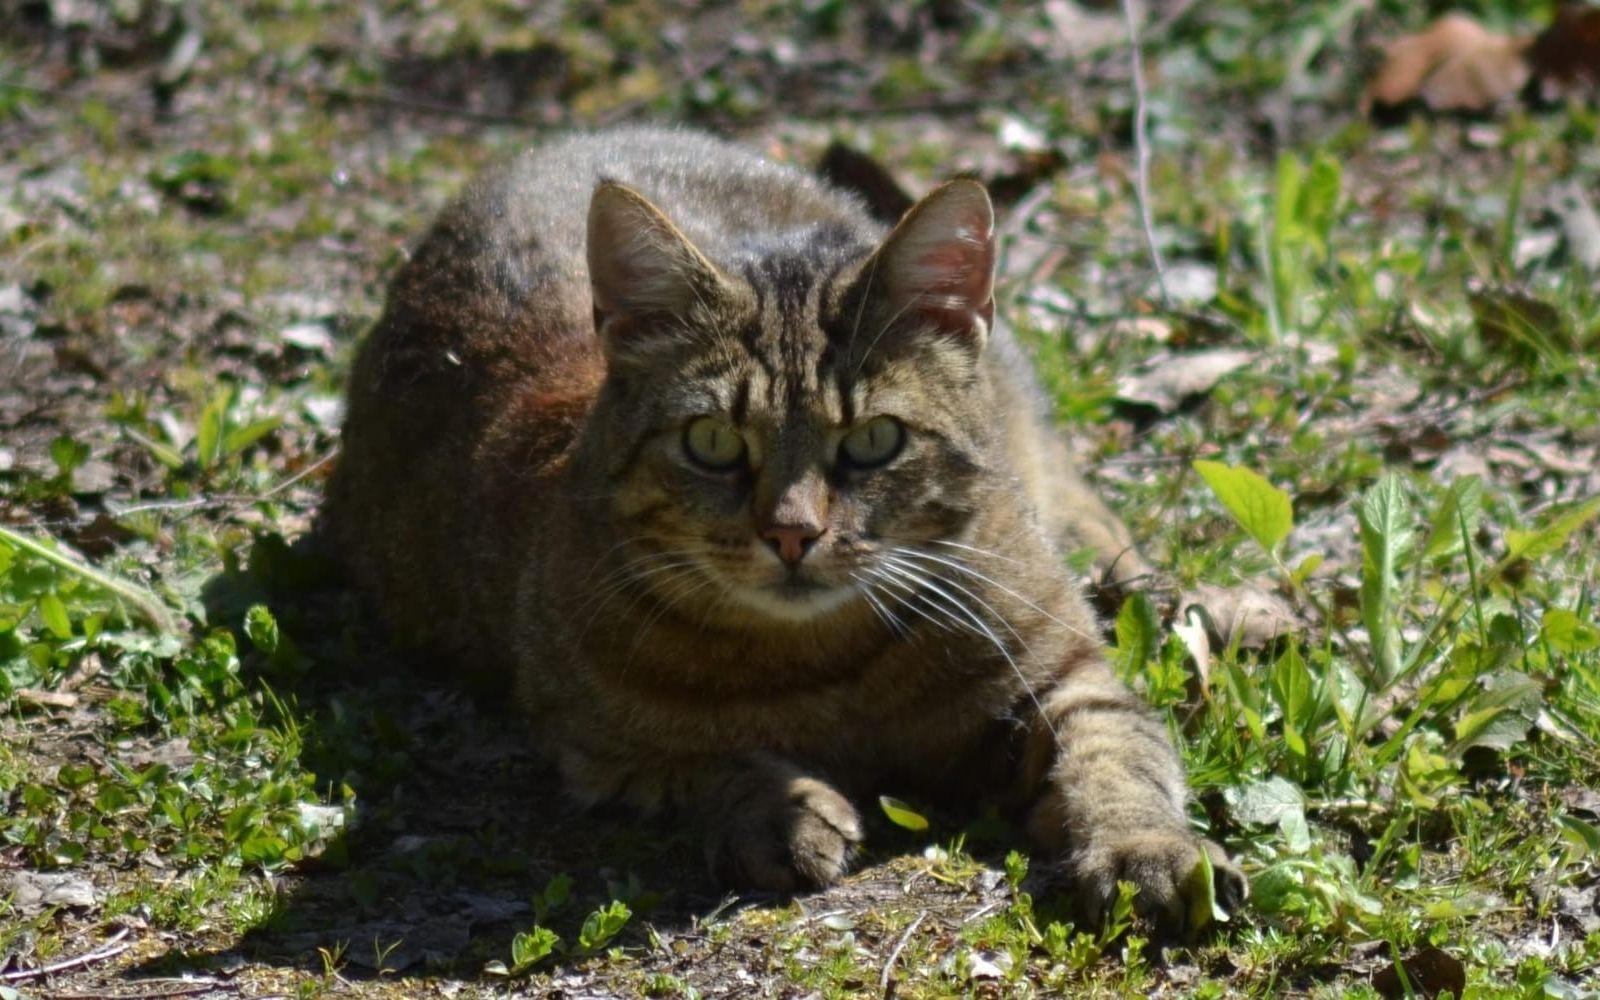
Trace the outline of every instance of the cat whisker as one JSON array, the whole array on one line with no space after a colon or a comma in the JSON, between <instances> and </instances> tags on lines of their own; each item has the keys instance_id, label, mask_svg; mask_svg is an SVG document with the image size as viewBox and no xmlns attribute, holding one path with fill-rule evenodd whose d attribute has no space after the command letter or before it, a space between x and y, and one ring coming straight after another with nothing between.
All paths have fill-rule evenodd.
<instances>
[{"instance_id":1,"label":"cat whisker","mask_svg":"<svg viewBox=\"0 0 1600 1000\"><path fill-rule=\"evenodd\" d=\"M1040 718L1045 721L1058 747L1064 748L1060 733L1053 726L1034 687L1022 670L1001 638L970 609L937 587L936 592L940 593L962 611L967 619L978 627L980 635L989 640L1011 668ZM1024 642L1006 619L980 598L946 578L936 576L936 579L962 590L998 618L1019 642ZM919 573L907 567L892 554L884 561L899 572L911 578L921 578L926 586L933 586L923 574L933 572L928 570ZM912 551L896 549L895 552L906 553Z\"/></svg>"},{"instance_id":2,"label":"cat whisker","mask_svg":"<svg viewBox=\"0 0 1600 1000\"><path fill-rule=\"evenodd\" d=\"M1023 561L991 550L967 544L944 539L931 539L932 544L936 544L964 550L993 558L1016 565L1024 565ZM913 548L908 551L918 551ZM907 551L905 548L900 551Z\"/></svg>"},{"instance_id":3,"label":"cat whisker","mask_svg":"<svg viewBox=\"0 0 1600 1000\"><path fill-rule=\"evenodd\" d=\"M708 577L703 576L685 590L681 590L677 592L658 599L659 605L654 612L643 620L637 629L634 642L629 651L627 662L631 664L652 628L671 610L695 594L703 590L714 582Z\"/></svg>"},{"instance_id":4,"label":"cat whisker","mask_svg":"<svg viewBox=\"0 0 1600 1000\"><path fill-rule=\"evenodd\" d=\"M1027 647L1025 642L1005 616L973 591L931 569L910 564L891 554L885 561L891 568L935 592L955 606L980 629L981 633L1009 655L1002 639L967 604L948 592L945 587L953 588L977 604L1004 627L1026 652Z\"/></svg>"},{"instance_id":5,"label":"cat whisker","mask_svg":"<svg viewBox=\"0 0 1600 1000\"><path fill-rule=\"evenodd\" d=\"M920 301L921 296L915 296L910 298L903 304L886 320L865 351L858 356L854 374L859 375L866 361L882 339L898 320Z\"/></svg>"},{"instance_id":6,"label":"cat whisker","mask_svg":"<svg viewBox=\"0 0 1600 1000\"><path fill-rule=\"evenodd\" d=\"M887 607L876 593L873 582L862 574L851 572L851 577L857 584L864 598L874 613L896 637L903 637L910 632L904 622Z\"/></svg>"},{"instance_id":7,"label":"cat whisker","mask_svg":"<svg viewBox=\"0 0 1600 1000\"><path fill-rule=\"evenodd\" d=\"M673 552L659 554L663 556L672 556L674 560L651 566L641 572L635 569L623 574L621 579L593 595L577 610L580 614L592 605L594 609L579 632L577 639L581 643L607 606L615 599L634 587L638 590L633 599L619 617L626 619L639 599L650 589L639 585L645 581L663 574L686 571L697 563L694 552ZM638 565L637 561L629 566Z\"/></svg>"},{"instance_id":8,"label":"cat whisker","mask_svg":"<svg viewBox=\"0 0 1600 1000\"><path fill-rule=\"evenodd\" d=\"M900 555L928 560L961 572L1004 593L1054 623L1080 637L1097 641L1093 636L1054 615L1023 595L992 578L974 569L960 560L908 548L895 548L894 552Z\"/></svg>"},{"instance_id":9,"label":"cat whisker","mask_svg":"<svg viewBox=\"0 0 1600 1000\"><path fill-rule=\"evenodd\" d=\"M951 631L953 627L960 630L970 631L970 627L960 620L953 617L948 609L932 601L920 592L916 586L874 570L874 575L887 587L891 587L895 590L886 590L885 594L899 606L916 614L942 631ZM939 613L942 617L935 617L924 610L923 604Z\"/></svg>"}]
</instances>

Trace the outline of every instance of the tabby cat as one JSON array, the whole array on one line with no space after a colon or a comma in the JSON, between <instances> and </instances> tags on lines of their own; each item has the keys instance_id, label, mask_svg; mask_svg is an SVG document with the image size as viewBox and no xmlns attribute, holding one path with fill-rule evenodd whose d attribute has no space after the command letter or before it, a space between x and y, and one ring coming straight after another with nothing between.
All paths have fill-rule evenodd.
<instances>
[{"instance_id":1,"label":"tabby cat","mask_svg":"<svg viewBox=\"0 0 1600 1000\"><path fill-rule=\"evenodd\" d=\"M994 320L995 227L982 185L958 179L925 196L887 234L852 196L736 147L688 132L628 129L567 138L524 154L480 179L440 217L393 282L385 311L354 365L342 459L331 488L326 521L345 563L399 638L456 672L507 678L571 793L586 803L617 802L694 821L715 874L735 884L785 891L827 885L843 876L863 835L858 804L883 791L962 807L992 801L1022 817L1035 846L1063 869L1090 919L1124 878L1139 885L1138 905L1170 929L1183 925L1203 850L1212 858L1224 898L1243 893L1240 873L1186 822L1184 774L1164 726L1108 670L1093 617L1064 563L1064 549L1090 546L1110 565L1131 557L1125 531L1078 479L1018 346Z\"/></svg>"}]
</instances>

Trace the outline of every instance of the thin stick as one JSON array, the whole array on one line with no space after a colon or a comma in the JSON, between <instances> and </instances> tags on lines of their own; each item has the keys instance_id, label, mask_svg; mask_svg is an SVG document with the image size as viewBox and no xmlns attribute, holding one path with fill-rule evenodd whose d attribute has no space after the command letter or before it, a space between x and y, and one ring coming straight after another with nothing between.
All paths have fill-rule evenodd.
<instances>
[{"instance_id":1,"label":"thin stick","mask_svg":"<svg viewBox=\"0 0 1600 1000\"><path fill-rule=\"evenodd\" d=\"M880 979L880 995L888 997L895 967L909 940L927 916L927 911L921 911L914 921L910 924L900 937L887 958Z\"/></svg>"},{"instance_id":2,"label":"thin stick","mask_svg":"<svg viewBox=\"0 0 1600 1000\"><path fill-rule=\"evenodd\" d=\"M168 612L153 593L131 582L115 578L80 560L50 549L4 526L0 526L0 541L24 551L57 567L77 575L129 603L148 623L164 633L175 633L176 629Z\"/></svg>"},{"instance_id":3,"label":"thin stick","mask_svg":"<svg viewBox=\"0 0 1600 1000\"><path fill-rule=\"evenodd\" d=\"M1136 150L1136 196L1145 238L1155 272L1163 308L1170 308L1170 301L1164 275L1164 265L1155 235L1149 187L1150 150L1147 134L1147 101L1137 20L1134 8L1136 0L1121 0L1130 45L1135 102L1135 115L1133 134Z\"/></svg>"},{"instance_id":4,"label":"thin stick","mask_svg":"<svg viewBox=\"0 0 1600 1000\"><path fill-rule=\"evenodd\" d=\"M128 936L129 930L125 927L119 929L105 944L98 948L78 956L35 969L0 973L0 980L8 982L18 982L49 975L113 957L128 949L129 945L118 943Z\"/></svg>"}]
</instances>

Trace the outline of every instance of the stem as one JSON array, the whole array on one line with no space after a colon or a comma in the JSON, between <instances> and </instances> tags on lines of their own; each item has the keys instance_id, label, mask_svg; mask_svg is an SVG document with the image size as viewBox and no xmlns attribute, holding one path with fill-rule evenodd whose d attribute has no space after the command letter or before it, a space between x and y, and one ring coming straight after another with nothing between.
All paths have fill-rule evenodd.
<instances>
[{"instance_id":1,"label":"stem","mask_svg":"<svg viewBox=\"0 0 1600 1000\"><path fill-rule=\"evenodd\" d=\"M0 524L0 541L80 577L128 603L149 624L164 633L177 632L176 627L167 609L154 593L129 581L121 580L99 570L85 562L49 548Z\"/></svg>"}]
</instances>

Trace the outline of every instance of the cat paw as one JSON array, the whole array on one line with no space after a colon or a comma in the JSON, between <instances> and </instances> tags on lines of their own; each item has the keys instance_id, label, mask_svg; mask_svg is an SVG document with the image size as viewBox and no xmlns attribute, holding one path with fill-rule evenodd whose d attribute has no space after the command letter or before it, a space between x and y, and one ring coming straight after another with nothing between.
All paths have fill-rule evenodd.
<instances>
[{"instance_id":1,"label":"cat paw","mask_svg":"<svg viewBox=\"0 0 1600 1000\"><path fill-rule=\"evenodd\" d=\"M862 838L861 821L855 809L843 795L822 781L807 777L790 777L777 782L774 787L743 799L729 808L719 829L714 830L706 847L713 874L726 884L780 892L823 887L838 881L846 871Z\"/></svg>"},{"instance_id":2,"label":"cat paw","mask_svg":"<svg viewBox=\"0 0 1600 1000\"><path fill-rule=\"evenodd\" d=\"M1146 831L1113 838L1100 838L1075 855L1068 871L1078 906L1091 927L1099 927L1118 893L1117 882L1127 880L1139 888L1134 898L1135 913L1153 924L1159 936L1179 939L1197 930L1195 908L1205 888L1196 882L1202 850L1211 858L1215 899L1224 911L1233 912L1245 901L1249 882L1218 844L1195 837L1185 831Z\"/></svg>"}]
</instances>

